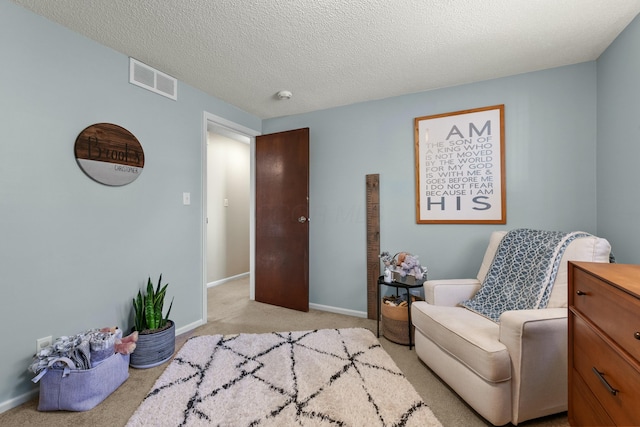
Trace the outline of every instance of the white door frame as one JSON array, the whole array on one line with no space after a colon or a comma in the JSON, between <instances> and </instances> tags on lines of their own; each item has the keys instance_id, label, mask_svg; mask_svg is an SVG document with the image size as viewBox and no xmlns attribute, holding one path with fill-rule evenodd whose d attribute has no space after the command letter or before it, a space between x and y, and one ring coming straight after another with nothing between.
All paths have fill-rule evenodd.
<instances>
[{"instance_id":1,"label":"white door frame","mask_svg":"<svg viewBox=\"0 0 640 427\"><path fill-rule=\"evenodd\" d=\"M207 322L207 240L206 236L207 224L207 150L208 130L210 125L219 128L248 137L250 141L250 215L249 213L250 241L249 245L250 251L249 273L250 275L250 299L255 300L254 264L255 262L255 137L262 133L208 112L204 110L203 115L202 142L201 152L202 162L202 181L201 185L202 191L201 197L202 203L202 213L201 217L202 231L201 235L202 243L202 276L203 298L203 324Z\"/></svg>"}]
</instances>

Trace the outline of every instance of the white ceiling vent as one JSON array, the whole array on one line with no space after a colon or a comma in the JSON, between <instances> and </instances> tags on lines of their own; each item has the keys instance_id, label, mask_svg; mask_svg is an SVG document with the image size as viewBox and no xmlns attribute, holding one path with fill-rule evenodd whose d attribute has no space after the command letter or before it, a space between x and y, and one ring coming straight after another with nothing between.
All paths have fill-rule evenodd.
<instances>
[{"instance_id":1,"label":"white ceiling vent","mask_svg":"<svg viewBox=\"0 0 640 427\"><path fill-rule=\"evenodd\" d=\"M130 83L141 87L174 100L177 100L177 79L176 79L153 68L133 58L130 58Z\"/></svg>"}]
</instances>

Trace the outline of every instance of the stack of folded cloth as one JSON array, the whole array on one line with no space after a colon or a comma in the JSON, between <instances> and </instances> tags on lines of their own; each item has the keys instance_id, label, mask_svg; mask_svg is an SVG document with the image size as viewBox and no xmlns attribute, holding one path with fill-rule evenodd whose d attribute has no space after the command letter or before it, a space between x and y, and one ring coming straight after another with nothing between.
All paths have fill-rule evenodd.
<instances>
[{"instance_id":1,"label":"stack of folded cloth","mask_svg":"<svg viewBox=\"0 0 640 427\"><path fill-rule=\"evenodd\" d=\"M106 359L115 353L115 341L122 337L122 332L118 327L107 331L103 330L94 329L72 336L63 336L59 338L51 345L41 350L34 356L34 360L29 367L29 370L37 375L41 373L44 374L47 368L58 369L69 367L69 360L76 369L89 369L97 366Z\"/></svg>"}]
</instances>

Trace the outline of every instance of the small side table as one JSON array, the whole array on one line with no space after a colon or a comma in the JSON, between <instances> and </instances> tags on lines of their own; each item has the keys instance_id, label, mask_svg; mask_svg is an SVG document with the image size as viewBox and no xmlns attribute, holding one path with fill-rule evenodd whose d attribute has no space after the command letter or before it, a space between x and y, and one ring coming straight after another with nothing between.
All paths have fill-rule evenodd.
<instances>
[{"instance_id":1,"label":"small side table","mask_svg":"<svg viewBox=\"0 0 640 427\"><path fill-rule=\"evenodd\" d=\"M407 295L408 321L409 349L411 350L413 346L412 328L411 309L411 300L410 289L423 288L423 283L411 285L399 282L393 281L389 283L384 282L384 276L379 276L378 280L377 295L377 337L380 338L380 328L381 306L381 285L395 287L397 294L399 288L405 289Z\"/></svg>"}]
</instances>

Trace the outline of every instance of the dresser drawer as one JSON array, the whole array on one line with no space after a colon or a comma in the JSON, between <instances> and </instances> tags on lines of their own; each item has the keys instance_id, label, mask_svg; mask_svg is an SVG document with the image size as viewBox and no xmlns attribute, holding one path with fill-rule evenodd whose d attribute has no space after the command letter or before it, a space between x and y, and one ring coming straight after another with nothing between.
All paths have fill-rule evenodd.
<instances>
[{"instance_id":1,"label":"dresser drawer","mask_svg":"<svg viewBox=\"0 0 640 427\"><path fill-rule=\"evenodd\" d=\"M607 414L583 380L577 372L573 370L572 381L570 385L570 400L569 404L571 409L570 414L570 419L571 425L584 426L615 426L615 424Z\"/></svg>"},{"instance_id":2,"label":"dresser drawer","mask_svg":"<svg viewBox=\"0 0 640 427\"><path fill-rule=\"evenodd\" d=\"M582 313L601 329L623 349L636 359L640 360L640 308L640 301L628 294L612 286L580 269L573 269L574 278L573 293L570 298L573 302L573 306Z\"/></svg>"},{"instance_id":3,"label":"dresser drawer","mask_svg":"<svg viewBox=\"0 0 640 427\"><path fill-rule=\"evenodd\" d=\"M572 362L575 370L584 381L605 410L617 425L640 425L640 373L637 366L632 365L623 358L611 347L579 316L573 315L571 319L573 330L573 341L574 349ZM610 389L605 385L603 380L609 385ZM615 394L611 391L615 388ZM600 376L594 370L599 372Z\"/></svg>"}]
</instances>

